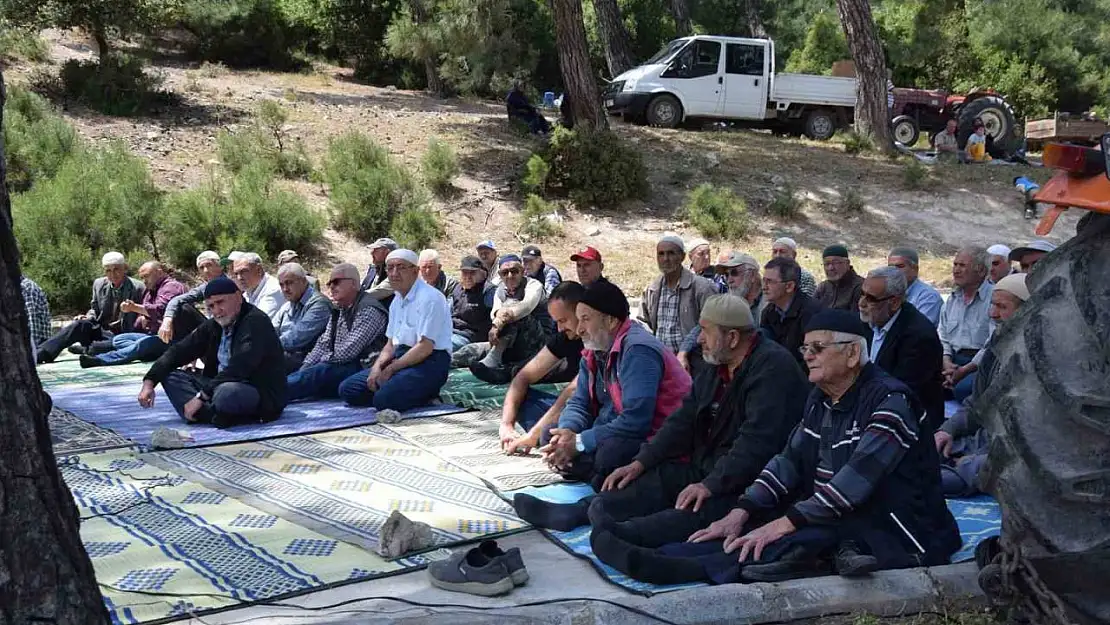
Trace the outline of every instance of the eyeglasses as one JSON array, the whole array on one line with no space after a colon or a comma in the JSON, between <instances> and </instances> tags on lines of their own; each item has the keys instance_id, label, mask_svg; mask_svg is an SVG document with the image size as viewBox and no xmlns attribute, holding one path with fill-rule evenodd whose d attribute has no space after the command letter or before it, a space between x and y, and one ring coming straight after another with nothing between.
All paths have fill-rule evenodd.
<instances>
[{"instance_id":1,"label":"eyeglasses","mask_svg":"<svg viewBox=\"0 0 1110 625\"><path fill-rule=\"evenodd\" d=\"M327 282L326 284L329 288L333 288L344 281L349 280L354 281L354 278L336 278Z\"/></svg>"},{"instance_id":2,"label":"eyeglasses","mask_svg":"<svg viewBox=\"0 0 1110 625\"><path fill-rule=\"evenodd\" d=\"M855 341L834 341L827 343L818 342L808 343L803 343L799 348L799 353L804 356L811 354L818 355L833 345L842 345L855 343Z\"/></svg>"},{"instance_id":3,"label":"eyeglasses","mask_svg":"<svg viewBox=\"0 0 1110 625\"><path fill-rule=\"evenodd\" d=\"M892 295L881 297L876 297L865 292L861 292L861 296L860 298L861 302L866 302L872 304L878 304L888 300L896 296Z\"/></svg>"},{"instance_id":4,"label":"eyeglasses","mask_svg":"<svg viewBox=\"0 0 1110 625\"><path fill-rule=\"evenodd\" d=\"M727 271L727 275L731 277L738 277L746 274L751 270L743 268L736 267L738 268L731 268Z\"/></svg>"},{"instance_id":5,"label":"eyeglasses","mask_svg":"<svg viewBox=\"0 0 1110 625\"><path fill-rule=\"evenodd\" d=\"M509 268L498 271L501 277L506 277L518 275L522 273L522 268Z\"/></svg>"},{"instance_id":6,"label":"eyeglasses","mask_svg":"<svg viewBox=\"0 0 1110 625\"><path fill-rule=\"evenodd\" d=\"M760 281L764 285L780 284L784 284L788 281L778 280L773 280L765 277Z\"/></svg>"}]
</instances>

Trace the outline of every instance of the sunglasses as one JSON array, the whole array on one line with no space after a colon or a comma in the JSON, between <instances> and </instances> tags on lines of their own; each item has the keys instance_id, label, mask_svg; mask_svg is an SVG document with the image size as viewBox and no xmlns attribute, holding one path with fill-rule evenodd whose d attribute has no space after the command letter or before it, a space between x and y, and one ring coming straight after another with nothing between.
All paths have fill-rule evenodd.
<instances>
[{"instance_id":1,"label":"sunglasses","mask_svg":"<svg viewBox=\"0 0 1110 625\"><path fill-rule=\"evenodd\" d=\"M344 281L349 280L354 281L354 278L338 278L328 281L326 284L329 288L333 288Z\"/></svg>"},{"instance_id":2,"label":"sunglasses","mask_svg":"<svg viewBox=\"0 0 1110 625\"><path fill-rule=\"evenodd\" d=\"M799 348L799 353L804 356L810 354L818 355L833 345L853 344L856 341L834 341L826 343L821 342L803 343Z\"/></svg>"},{"instance_id":3,"label":"sunglasses","mask_svg":"<svg viewBox=\"0 0 1110 625\"><path fill-rule=\"evenodd\" d=\"M522 268L509 268L498 271L501 277L506 277L518 275L522 273Z\"/></svg>"}]
</instances>

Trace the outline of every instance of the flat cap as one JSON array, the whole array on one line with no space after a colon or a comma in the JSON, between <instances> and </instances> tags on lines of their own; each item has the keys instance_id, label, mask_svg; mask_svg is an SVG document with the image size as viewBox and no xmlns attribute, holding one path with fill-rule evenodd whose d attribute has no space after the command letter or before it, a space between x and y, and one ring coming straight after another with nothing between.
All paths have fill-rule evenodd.
<instances>
[{"instance_id":1,"label":"flat cap","mask_svg":"<svg viewBox=\"0 0 1110 625\"><path fill-rule=\"evenodd\" d=\"M752 328L755 324L749 303L742 298L727 294L717 294L706 299L700 315L701 320L720 326L730 328Z\"/></svg>"},{"instance_id":2,"label":"flat cap","mask_svg":"<svg viewBox=\"0 0 1110 625\"><path fill-rule=\"evenodd\" d=\"M731 268L743 265L749 266L757 269L761 266L752 256L738 251L731 251L726 260L717 263L716 267Z\"/></svg>"},{"instance_id":3,"label":"flat cap","mask_svg":"<svg viewBox=\"0 0 1110 625\"><path fill-rule=\"evenodd\" d=\"M226 295L240 292L236 283L228 277L222 275L211 280L205 285L204 296L206 298L221 295Z\"/></svg>"},{"instance_id":4,"label":"flat cap","mask_svg":"<svg viewBox=\"0 0 1110 625\"><path fill-rule=\"evenodd\" d=\"M839 332L867 338L871 335L869 328L859 319L858 315L847 311L835 309L824 309L813 316L805 328L806 333L817 331L826 331Z\"/></svg>"}]
</instances>

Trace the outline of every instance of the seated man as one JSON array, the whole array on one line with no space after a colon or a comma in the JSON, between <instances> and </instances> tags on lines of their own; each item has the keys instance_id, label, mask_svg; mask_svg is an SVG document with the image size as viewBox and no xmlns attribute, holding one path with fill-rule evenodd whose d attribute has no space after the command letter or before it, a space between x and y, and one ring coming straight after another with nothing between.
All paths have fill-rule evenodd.
<instances>
[{"instance_id":1,"label":"seated man","mask_svg":"<svg viewBox=\"0 0 1110 625\"><path fill-rule=\"evenodd\" d=\"M887 259L888 266L896 268L902 272L907 283L904 301L912 305L933 324L934 330L939 321L940 312L943 305L943 299L935 288L919 279L919 256L917 250L907 247L891 249Z\"/></svg>"},{"instance_id":2,"label":"seated man","mask_svg":"<svg viewBox=\"0 0 1110 625\"><path fill-rule=\"evenodd\" d=\"M731 252L716 265L715 270L725 277L729 293L748 302L754 319L759 320L766 305L766 300L762 294L761 279L758 262L749 255L738 252ZM691 366L700 362L700 340L701 328L699 324L685 338L677 356L687 371L692 371Z\"/></svg>"},{"instance_id":3,"label":"seated man","mask_svg":"<svg viewBox=\"0 0 1110 625\"><path fill-rule=\"evenodd\" d=\"M387 308L391 303L394 291L388 279L384 261L390 252L398 249L398 245L392 238L384 237L378 239L369 246L372 261L361 283L361 289L370 293L373 298L382 302Z\"/></svg>"},{"instance_id":4,"label":"seated man","mask_svg":"<svg viewBox=\"0 0 1110 625\"><path fill-rule=\"evenodd\" d=\"M1018 262L1021 273L1028 273L1033 270L1034 265L1046 255L1056 249L1056 246L1050 242L1042 240L1034 240L1028 244L1014 249L1010 252L1008 260L1012 262Z\"/></svg>"},{"instance_id":5,"label":"seated man","mask_svg":"<svg viewBox=\"0 0 1110 625\"><path fill-rule=\"evenodd\" d=\"M959 149L957 132L958 124L956 119L949 119L946 123L946 128L934 136L933 142L938 158L945 158L953 160L965 161L966 155Z\"/></svg>"},{"instance_id":6,"label":"seated man","mask_svg":"<svg viewBox=\"0 0 1110 625\"><path fill-rule=\"evenodd\" d=\"M637 547L604 526L592 535L593 551L605 562L638 579L655 583L760 581L768 582L827 574L832 560L841 576L861 575L875 570L946 564L961 544L960 533L941 492L937 454L932 439L919 429L918 415L924 411L909 388L868 361L865 329L854 314L826 309L814 317L806 329L805 348L810 381L816 385L784 450L772 459L748 487L731 513L689 536L689 542L670 544L658 550Z\"/></svg>"},{"instance_id":7,"label":"seated man","mask_svg":"<svg viewBox=\"0 0 1110 625\"><path fill-rule=\"evenodd\" d=\"M220 428L251 422L269 422L278 418L286 405L286 382L281 344L270 318L244 299L236 284L223 275L208 282L204 303L212 318L169 348L152 366L144 378L138 401L143 408L151 408L155 400L155 386L160 382L176 412L190 423L210 423ZM179 368L203 358L204 368L202 375Z\"/></svg>"},{"instance_id":8,"label":"seated man","mask_svg":"<svg viewBox=\"0 0 1110 625\"><path fill-rule=\"evenodd\" d=\"M567 281L561 283L552 293L547 303L548 311L557 325L557 330L542 349L522 368L514 375L504 401L499 435L502 448L507 454L525 453L546 442L547 430L556 423L566 403L575 391L583 344L577 333L578 322L575 310L586 289L576 282ZM557 398L529 389L535 383L570 382ZM518 436L515 429L517 423L527 432L524 436Z\"/></svg>"},{"instance_id":9,"label":"seated man","mask_svg":"<svg viewBox=\"0 0 1110 625\"><path fill-rule=\"evenodd\" d=\"M290 250L286 249L279 253L276 259L277 266L280 267L288 263L300 262L299 254L294 250ZM314 276L306 273L307 284L319 293L319 288L318 279Z\"/></svg>"},{"instance_id":10,"label":"seated man","mask_svg":"<svg viewBox=\"0 0 1110 625\"><path fill-rule=\"evenodd\" d=\"M780 237L773 242L772 247L772 258L785 257L797 263L797 244L794 239L787 237ZM797 290L806 294L812 297L816 295L817 284L816 280L812 273L807 270L799 264L799 278L797 286Z\"/></svg>"},{"instance_id":11,"label":"seated man","mask_svg":"<svg viewBox=\"0 0 1110 625\"><path fill-rule=\"evenodd\" d=\"M656 246L657 262L661 275L654 279L643 293L638 319L673 353L679 352L683 340L698 324L701 309L706 299L718 292L716 283L695 275L683 265L685 254L685 245L681 238L672 235L661 238Z\"/></svg>"},{"instance_id":12,"label":"seated man","mask_svg":"<svg viewBox=\"0 0 1110 625\"><path fill-rule=\"evenodd\" d=\"M801 368L784 348L760 336L747 302L731 295L716 295L708 299L700 317L702 349L710 366L700 370L681 406L664 421L658 433L642 446L632 462L610 473L594 506L603 508L603 517L622 523L614 531L639 546L658 546L687 539L689 535L728 513L742 489L755 480L762 468L783 446L800 416L809 389ZM544 506L546 527L566 531L600 517L597 508L587 517L589 499L572 504ZM533 503L518 497L517 510Z\"/></svg>"},{"instance_id":13,"label":"seated man","mask_svg":"<svg viewBox=\"0 0 1110 625\"><path fill-rule=\"evenodd\" d=\"M277 278L265 272L261 257L255 253L242 253L232 264L232 277L241 291L244 300L264 313L275 323L278 312L285 302Z\"/></svg>"},{"instance_id":14,"label":"seated man","mask_svg":"<svg viewBox=\"0 0 1110 625\"><path fill-rule=\"evenodd\" d=\"M595 248L587 246L571 256L570 260L575 263L576 274L581 285L588 288L594 282L600 280L606 280L603 275L604 267L602 257L599 251Z\"/></svg>"},{"instance_id":15,"label":"seated man","mask_svg":"<svg viewBox=\"0 0 1110 625\"><path fill-rule=\"evenodd\" d=\"M460 261L460 281L456 286L451 298L453 331L452 338L452 354L468 344L487 340L492 324L492 308L497 287L488 282L486 268L476 256L466 256Z\"/></svg>"},{"instance_id":16,"label":"seated man","mask_svg":"<svg viewBox=\"0 0 1110 625\"><path fill-rule=\"evenodd\" d=\"M391 409L400 412L424 405L436 397L446 381L450 364L451 336L451 317L446 299L432 287L418 279L418 257L415 252L403 248L391 252L386 258L386 270L396 294L390 306L386 335L388 340L371 368L352 375L340 384L339 396L351 405L372 405L379 410Z\"/></svg>"},{"instance_id":17,"label":"seated man","mask_svg":"<svg viewBox=\"0 0 1110 625\"><path fill-rule=\"evenodd\" d=\"M538 353L547 341L552 323L546 308L546 297L542 284L524 275L524 269L520 258L513 253L500 258L499 271L502 282L495 292L492 310L492 326L488 334L489 342L468 347L469 356L457 353L455 365L461 365L468 358L477 358L483 350L488 350L481 359L469 364L470 371L479 379L491 384L507 384L514 374Z\"/></svg>"},{"instance_id":18,"label":"seated man","mask_svg":"<svg viewBox=\"0 0 1110 625\"><path fill-rule=\"evenodd\" d=\"M863 280L854 270L849 259L849 253L845 245L832 245L824 249L823 256L824 266L827 280L818 285L815 297L825 308L837 309L857 313L860 290Z\"/></svg>"},{"instance_id":19,"label":"seated man","mask_svg":"<svg viewBox=\"0 0 1110 625\"><path fill-rule=\"evenodd\" d=\"M1017 272L1013 267L1010 258L1012 251L1008 246L1001 244L994 244L987 248L987 251L990 256L990 268L988 279L993 285L1006 276Z\"/></svg>"},{"instance_id":20,"label":"seated man","mask_svg":"<svg viewBox=\"0 0 1110 625\"><path fill-rule=\"evenodd\" d=\"M422 280L439 291L449 300L452 296L459 282L443 273L438 251L431 249L424 249L418 257L420 275Z\"/></svg>"},{"instance_id":21,"label":"seated man","mask_svg":"<svg viewBox=\"0 0 1110 625\"><path fill-rule=\"evenodd\" d=\"M45 341L50 337L50 313L48 301L45 293L39 285L26 276L21 277L21 289L29 324L31 345L36 347Z\"/></svg>"},{"instance_id":22,"label":"seated man","mask_svg":"<svg viewBox=\"0 0 1110 625\"><path fill-rule=\"evenodd\" d=\"M688 255L690 260L690 271L695 274L711 281L716 281L717 274L711 259L711 246L707 240L700 238L695 238L689 242L686 246L689 251Z\"/></svg>"},{"instance_id":23,"label":"seated man","mask_svg":"<svg viewBox=\"0 0 1110 625\"><path fill-rule=\"evenodd\" d=\"M540 450L550 465L569 479L589 482L597 491L612 471L630 462L646 439L659 429L664 419L678 408L691 387L691 379L671 353L644 328L630 319L628 301L618 287L606 281L587 287L577 308L578 330L586 351L580 363L576 390L559 416L558 428L552 429L550 443ZM518 494L515 501L518 514L530 522L544 521L543 505L533 498Z\"/></svg>"},{"instance_id":24,"label":"seated man","mask_svg":"<svg viewBox=\"0 0 1110 625\"><path fill-rule=\"evenodd\" d=\"M506 98L506 107L510 122L518 121L524 124L532 134L546 134L552 130L550 124L536 108L532 106L524 92L524 82L517 78Z\"/></svg>"},{"instance_id":25,"label":"seated man","mask_svg":"<svg viewBox=\"0 0 1110 625\"><path fill-rule=\"evenodd\" d=\"M534 245L528 245L523 248L521 255L527 277L534 279L544 286L545 295L550 296L552 292L563 280L560 273L555 267L548 264L544 260L540 248Z\"/></svg>"},{"instance_id":26,"label":"seated man","mask_svg":"<svg viewBox=\"0 0 1110 625\"><path fill-rule=\"evenodd\" d=\"M804 329L814 315L822 309L821 303L797 289L800 269L794 261L784 258L774 258L764 266L764 275L762 279L763 294L768 303L761 316L761 329L771 338L785 348L804 366L803 357L799 350L804 338Z\"/></svg>"},{"instance_id":27,"label":"seated man","mask_svg":"<svg viewBox=\"0 0 1110 625\"><path fill-rule=\"evenodd\" d=\"M112 350L98 355L80 354L80 366L84 368L125 364L137 361L153 361L164 353L167 345L157 337L156 333L161 324L161 318L170 300L185 293L185 286L168 275L158 261L150 261L140 266L139 275L146 288L141 303L126 300L120 303L121 312L137 314L134 332L117 334L111 338Z\"/></svg>"},{"instance_id":28,"label":"seated man","mask_svg":"<svg viewBox=\"0 0 1110 625\"><path fill-rule=\"evenodd\" d=\"M941 480L945 495L949 497L966 497L983 491L978 476L987 454L987 440L975 418L975 404L990 386L998 364L988 343L984 350L971 395L964 399L956 413L946 421L934 435L935 444L942 457ZM1005 324L1030 297L1025 274L1021 273L1007 276L997 282L991 294L990 316L997 328Z\"/></svg>"},{"instance_id":29,"label":"seated man","mask_svg":"<svg viewBox=\"0 0 1110 625\"><path fill-rule=\"evenodd\" d=\"M945 419L943 377L941 370L943 350L935 328L929 320L906 300L905 275L895 267L883 267L869 272L863 286L859 309L860 319L870 327L872 334L869 349L869 359L886 372L907 385L917 396L926 410L927 419L922 425L922 430L935 431Z\"/></svg>"},{"instance_id":30,"label":"seated man","mask_svg":"<svg viewBox=\"0 0 1110 625\"><path fill-rule=\"evenodd\" d=\"M487 281L494 286L500 286L501 280L498 271L498 260L499 256L495 244L492 240L485 240L478 243L475 248L476 253L487 272Z\"/></svg>"},{"instance_id":31,"label":"seated man","mask_svg":"<svg viewBox=\"0 0 1110 625\"><path fill-rule=\"evenodd\" d=\"M319 336L323 333L331 315L331 304L325 297L309 285L307 273L299 263L291 262L280 266L277 274L279 286L286 301L278 313L275 324L285 354L286 372L290 373L299 370L309 350L313 348Z\"/></svg>"},{"instance_id":32,"label":"seated man","mask_svg":"<svg viewBox=\"0 0 1110 625\"><path fill-rule=\"evenodd\" d=\"M353 264L343 263L333 267L327 285L330 290L331 303L324 331L316 340L312 349L305 357L300 369L288 376L288 400L294 401L311 397L338 398L340 383L363 369L362 359L373 356L384 347L388 313L383 304L361 288L358 270Z\"/></svg>"},{"instance_id":33,"label":"seated man","mask_svg":"<svg viewBox=\"0 0 1110 625\"><path fill-rule=\"evenodd\" d=\"M207 282L224 274L219 255L213 251L204 251L196 258L196 266L203 281L200 285L170 300L166 307L158 334L159 338L167 344L173 341L176 336L184 336L202 322L203 318L195 307L204 302L204 290ZM183 327L177 328L179 320Z\"/></svg>"},{"instance_id":34,"label":"seated man","mask_svg":"<svg viewBox=\"0 0 1110 625\"><path fill-rule=\"evenodd\" d=\"M952 274L955 288L942 307L938 330L943 349L943 370L946 388L950 388L955 401L961 401L971 394L974 382L974 373L977 367L975 358L990 336L990 322L989 315L991 284L987 279L989 268L989 256L986 250L980 247L969 247L959 251L954 258Z\"/></svg>"},{"instance_id":35,"label":"seated man","mask_svg":"<svg viewBox=\"0 0 1110 625\"><path fill-rule=\"evenodd\" d=\"M124 257L120 252L108 252L101 258L105 276L95 280L92 286L92 298L90 308L85 314L80 315L47 340L38 346L37 359L38 364L54 362L63 349L79 343L82 353L95 342L104 345L99 351L111 351L110 340L114 334L132 332L138 316L135 312L120 311L120 304L125 301L142 301L146 289L142 282L126 275L129 268Z\"/></svg>"}]
</instances>

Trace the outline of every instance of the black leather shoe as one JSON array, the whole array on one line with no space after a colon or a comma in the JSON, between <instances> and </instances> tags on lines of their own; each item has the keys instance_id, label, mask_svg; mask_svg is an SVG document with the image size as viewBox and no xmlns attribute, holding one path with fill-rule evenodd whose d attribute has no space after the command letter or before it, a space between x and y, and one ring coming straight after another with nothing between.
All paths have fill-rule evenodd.
<instances>
[{"instance_id":1,"label":"black leather shoe","mask_svg":"<svg viewBox=\"0 0 1110 625\"><path fill-rule=\"evenodd\" d=\"M469 368L472 374L480 380L489 384L498 385L508 384L511 380L510 371L506 367L490 368L480 362L476 362L471 364Z\"/></svg>"},{"instance_id":2,"label":"black leather shoe","mask_svg":"<svg viewBox=\"0 0 1110 625\"><path fill-rule=\"evenodd\" d=\"M801 545L793 547L787 551L776 561L762 564L741 564L740 575L742 581L751 582L777 582L803 578L822 576L829 574L830 568L828 561L809 555Z\"/></svg>"},{"instance_id":3,"label":"black leather shoe","mask_svg":"<svg viewBox=\"0 0 1110 625\"><path fill-rule=\"evenodd\" d=\"M85 347L79 344L75 344L68 347L67 350L70 353L76 355L83 355L87 353Z\"/></svg>"},{"instance_id":4,"label":"black leather shoe","mask_svg":"<svg viewBox=\"0 0 1110 625\"><path fill-rule=\"evenodd\" d=\"M851 541L845 541L840 546L835 558L835 567L839 575L845 577L856 577L868 575L878 569L878 561L875 556L862 554L857 544Z\"/></svg>"},{"instance_id":5,"label":"black leather shoe","mask_svg":"<svg viewBox=\"0 0 1110 625\"><path fill-rule=\"evenodd\" d=\"M83 354L79 356L79 361L81 369L96 367L105 365L104 363L98 359L94 357Z\"/></svg>"}]
</instances>

